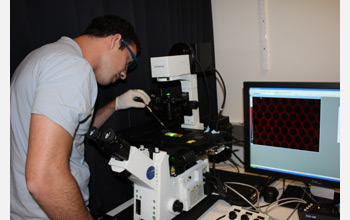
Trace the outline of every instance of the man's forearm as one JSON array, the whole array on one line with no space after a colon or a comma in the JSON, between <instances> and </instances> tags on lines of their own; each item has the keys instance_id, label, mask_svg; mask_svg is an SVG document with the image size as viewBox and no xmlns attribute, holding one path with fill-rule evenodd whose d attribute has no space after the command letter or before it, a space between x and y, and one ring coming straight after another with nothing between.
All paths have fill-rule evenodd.
<instances>
[{"instance_id":1,"label":"man's forearm","mask_svg":"<svg viewBox=\"0 0 350 220\"><path fill-rule=\"evenodd\" d=\"M58 219L62 220L67 219L67 220L76 219L93 220L93 218L90 214L84 203L80 190L75 180L72 175L68 173L65 175L61 175L60 178L56 178L53 174L53 178L48 177L44 183L39 183L37 186L37 190L32 190L32 194L38 203L52 220Z\"/></svg>"},{"instance_id":2,"label":"man's forearm","mask_svg":"<svg viewBox=\"0 0 350 220\"><path fill-rule=\"evenodd\" d=\"M96 111L94 117L92 124L92 127L95 127L100 128L111 116L115 111L115 99L114 99L106 105Z\"/></svg>"}]
</instances>

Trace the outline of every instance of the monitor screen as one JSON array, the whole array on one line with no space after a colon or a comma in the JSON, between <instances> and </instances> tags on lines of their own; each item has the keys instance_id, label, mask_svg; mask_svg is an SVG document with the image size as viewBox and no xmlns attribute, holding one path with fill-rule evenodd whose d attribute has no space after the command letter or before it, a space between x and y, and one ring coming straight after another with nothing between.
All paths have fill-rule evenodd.
<instances>
[{"instance_id":1,"label":"monitor screen","mask_svg":"<svg viewBox=\"0 0 350 220\"><path fill-rule=\"evenodd\" d=\"M245 171L250 172L292 179L323 186L340 187L340 137L339 124L340 94L340 83L272 82L244 82L244 113L245 135Z\"/></svg>"}]
</instances>

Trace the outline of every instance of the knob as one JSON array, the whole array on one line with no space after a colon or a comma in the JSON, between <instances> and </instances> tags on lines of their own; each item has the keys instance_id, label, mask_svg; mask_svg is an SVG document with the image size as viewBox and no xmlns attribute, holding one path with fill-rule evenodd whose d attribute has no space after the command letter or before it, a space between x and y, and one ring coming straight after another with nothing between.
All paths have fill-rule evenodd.
<instances>
[{"instance_id":1,"label":"knob","mask_svg":"<svg viewBox=\"0 0 350 220\"><path fill-rule=\"evenodd\" d=\"M190 101L189 103L190 109L197 109L199 106L199 102L197 101Z\"/></svg>"},{"instance_id":2,"label":"knob","mask_svg":"<svg viewBox=\"0 0 350 220\"><path fill-rule=\"evenodd\" d=\"M241 220L249 220L249 219L248 215L244 214L241 216Z\"/></svg>"},{"instance_id":3,"label":"knob","mask_svg":"<svg viewBox=\"0 0 350 220\"><path fill-rule=\"evenodd\" d=\"M178 200L176 200L173 204L173 211L176 212L182 212L183 210L183 203Z\"/></svg>"},{"instance_id":4,"label":"knob","mask_svg":"<svg viewBox=\"0 0 350 220\"><path fill-rule=\"evenodd\" d=\"M236 212L232 211L230 211L229 214L229 219L231 220L232 219L236 219L237 215Z\"/></svg>"}]
</instances>

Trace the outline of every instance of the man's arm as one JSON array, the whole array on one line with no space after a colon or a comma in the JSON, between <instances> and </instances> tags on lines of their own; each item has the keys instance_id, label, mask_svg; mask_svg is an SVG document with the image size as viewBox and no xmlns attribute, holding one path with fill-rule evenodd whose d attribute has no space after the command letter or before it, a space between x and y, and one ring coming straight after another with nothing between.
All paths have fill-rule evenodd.
<instances>
[{"instance_id":1,"label":"man's arm","mask_svg":"<svg viewBox=\"0 0 350 220\"><path fill-rule=\"evenodd\" d=\"M69 158L71 151L73 138L66 130L43 115L32 114L30 127L29 142L26 166L26 178L28 190L37 202L51 219L65 219L69 220L74 219L93 219L85 205L79 187L70 172L69 165Z\"/></svg>"},{"instance_id":2,"label":"man's arm","mask_svg":"<svg viewBox=\"0 0 350 220\"><path fill-rule=\"evenodd\" d=\"M92 124L91 126L94 127L100 128L110 117L116 110L115 109L115 104L116 100L115 99L113 100L104 106L100 108L96 111L93 119Z\"/></svg>"},{"instance_id":3,"label":"man's arm","mask_svg":"<svg viewBox=\"0 0 350 220\"><path fill-rule=\"evenodd\" d=\"M135 108L143 108L147 105L148 105L151 100L147 93L142 90L137 89L135 90L129 90L121 95L117 97L106 105L96 111L92 124L92 127L95 127L100 128L108 119L114 112L119 110L126 109L134 107ZM136 97L141 98L143 102L134 101Z\"/></svg>"}]
</instances>

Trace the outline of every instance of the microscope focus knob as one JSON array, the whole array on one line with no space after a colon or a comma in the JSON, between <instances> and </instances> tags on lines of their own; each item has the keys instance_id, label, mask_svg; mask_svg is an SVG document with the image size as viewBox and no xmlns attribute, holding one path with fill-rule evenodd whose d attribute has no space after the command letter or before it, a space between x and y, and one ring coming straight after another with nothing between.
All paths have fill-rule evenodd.
<instances>
[{"instance_id":1,"label":"microscope focus knob","mask_svg":"<svg viewBox=\"0 0 350 220\"><path fill-rule=\"evenodd\" d=\"M183 210L183 203L178 200L177 200L173 203L173 207L172 207L174 212L182 212Z\"/></svg>"},{"instance_id":2,"label":"microscope focus knob","mask_svg":"<svg viewBox=\"0 0 350 220\"><path fill-rule=\"evenodd\" d=\"M197 101L190 101L189 104L190 109L197 109L199 106L199 102Z\"/></svg>"}]
</instances>

